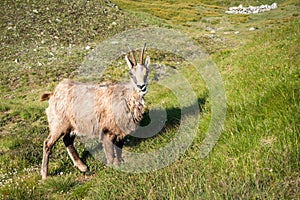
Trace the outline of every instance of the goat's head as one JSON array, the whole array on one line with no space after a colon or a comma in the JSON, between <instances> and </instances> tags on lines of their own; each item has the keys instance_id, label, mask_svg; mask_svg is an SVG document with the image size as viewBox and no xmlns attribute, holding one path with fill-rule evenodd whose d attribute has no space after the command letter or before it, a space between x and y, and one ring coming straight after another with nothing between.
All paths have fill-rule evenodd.
<instances>
[{"instance_id":1,"label":"goat's head","mask_svg":"<svg viewBox=\"0 0 300 200\"><path fill-rule=\"evenodd\" d=\"M130 60L127 56L126 54L125 59L129 68L130 79L131 79L133 85L136 90L140 95L144 95L147 93L148 81L148 67L150 63L150 58L148 55L144 61L144 55L146 44L145 44L141 52L140 57L140 61L141 62L137 63L134 53L134 51L129 47L131 58Z\"/></svg>"}]
</instances>

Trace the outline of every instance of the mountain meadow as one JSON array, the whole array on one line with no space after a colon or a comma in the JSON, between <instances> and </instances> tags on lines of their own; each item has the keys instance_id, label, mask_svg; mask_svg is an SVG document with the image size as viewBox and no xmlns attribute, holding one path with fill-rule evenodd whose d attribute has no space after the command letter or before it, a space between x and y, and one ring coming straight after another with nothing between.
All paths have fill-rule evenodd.
<instances>
[{"instance_id":1,"label":"mountain meadow","mask_svg":"<svg viewBox=\"0 0 300 200\"><path fill-rule=\"evenodd\" d=\"M142 0L59 0L47 1L0 0L0 7L0 66L0 199L173 199L298 199L300 195L300 58L300 2L296 0L277 0L277 9L253 14L229 14L225 12L231 7L242 5L246 7L250 6L271 5L275 1L265 0L230 1L226 0L154 0L150 1ZM129 80L126 63L122 55L109 65L99 80L90 80L80 75L80 69L87 56L94 51L100 43L126 31L153 27L176 30L187 36L200 48L207 53L219 72L226 96L226 116L217 142L207 156L200 157L202 144L206 136L213 115L213 99L205 81L190 63L178 55L153 48L147 43L147 53L151 58L151 63L159 63L150 69L149 93L145 96L146 110L143 122L146 126L151 120L151 110L162 109L166 111L167 118L163 128L156 134L146 139L132 136L125 138L124 151L147 153L163 148L174 139L179 128L182 123L193 125L189 117L181 117L182 110L174 93L166 87L162 87L156 79L165 75L158 70L175 70L185 77L196 96L199 109L199 117L192 143L188 147L180 156L166 166L159 169L140 173L127 172L106 166L93 156L78 136L74 142L80 156L89 167L90 172L85 174L76 169L68 155L63 142L59 140L54 147L49 162L49 174L46 180L41 180L40 168L43 154L43 142L49 133L48 123L45 111L49 103L39 101L41 94L54 89L59 82L66 78L82 81L107 81ZM141 47L147 41L141 41Z\"/></svg>"}]
</instances>

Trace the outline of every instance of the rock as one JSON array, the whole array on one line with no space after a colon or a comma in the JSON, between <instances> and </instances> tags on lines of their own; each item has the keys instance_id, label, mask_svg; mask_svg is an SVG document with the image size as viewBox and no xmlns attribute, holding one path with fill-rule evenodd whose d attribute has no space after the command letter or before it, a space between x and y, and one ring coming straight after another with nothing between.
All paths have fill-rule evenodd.
<instances>
[{"instance_id":1,"label":"rock","mask_svg":"<svg viewBox=\"0 0 300 200\"><path fill-rule=\"evenodd\" d=\"M276 9L278 7L276 2L271 5L271 9Z\"/></svg>"},{"instance_id":2,"label":"rock","mask_svg":"<svg viewBox=\"0 0 300 200\"><path fill-rule=\"evenodd\" d=\"M84 48L87 50L90 50L91 48L92 47L88 45Z\"/></svg>"},{"instance_id":3,"label":"rock","mask_svg":"<svg viewBox=\"0 0 300 200\"><path fill-rule=\"evenodd\" d=\"M256 30L256 28L252 27L250 27L249 30L252 31Z\"/></svg>"},{"instance_id":4,"label":"rock","mask_svg":"<svg viewBox=\"0 0 300 200\"><path fill-rule=\"evenodd\" d=\"M211 39L215 39L217 36L214 34L212 34L208 37Z\"/></svg>"},{"instance_id":5,"label":"rock","mask_svg":"<svg viewBox=\"0 0 300 200\"><path fill-rule=\"evenodd\" d=\"M210 27L206 27L206 30L209 31L215 31L215 29Z\"/></svg>"},{"instance_id":6,"label":"rock","mask_svg":"<svg viewBox=\"0 0 300 200\"><path fill-rule=\"evenodd\" d=\"M269 10L276 9L278 7L276 2L272 3L274 4L269 5L251 6L247 7L243 7L241 4L237 7L231 7L224 13L231 14L254 14L262 12L271 11Z\"/></svg>"}]
</instances>

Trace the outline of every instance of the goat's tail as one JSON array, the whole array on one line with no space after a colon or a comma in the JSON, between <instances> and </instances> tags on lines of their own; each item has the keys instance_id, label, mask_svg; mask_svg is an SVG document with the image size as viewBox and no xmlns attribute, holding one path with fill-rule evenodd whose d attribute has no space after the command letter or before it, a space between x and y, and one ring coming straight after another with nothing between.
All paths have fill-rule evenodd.
<instances>
[{"instance_id":1,"label":"goat's tail","mask_svg":"<svg viewBox=\"0 0 300 200\"><path fill-rule=\"evenodd\" d=\"M52 93L46 93L42 94L42 96L40 97L40 101L43 101L51 99L49 98L54 94Z\"/></svg>"}]
</instances>

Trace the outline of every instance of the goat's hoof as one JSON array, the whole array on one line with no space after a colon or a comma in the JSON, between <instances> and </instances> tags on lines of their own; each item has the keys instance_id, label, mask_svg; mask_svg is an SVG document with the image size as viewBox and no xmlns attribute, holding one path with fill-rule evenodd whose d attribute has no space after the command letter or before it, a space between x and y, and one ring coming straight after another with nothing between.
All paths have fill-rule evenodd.
<instances>
[{"instance_id":1,"label":"goat's hoof","mask_svg":"<svg viewBox=\"0 0 300 200\"><path fill-rule=\"evenodd\" d=\"M118 166L122 164L123 162L124 164L124 160L122 158L116 159L118 158L114 159L114 161L113 165Z\"/></svg>"},{"instance_id":2,"label":"goat's hoof","mask_svg":"<svg viewBox=\"0 0 300 200\"><path fill-rule=\"evenodd\" d=\"M42 171L41 176L43 181L44 180L47 178L47 171L46 173Z\"/></svg>"},{"instance_id":3,"label":"goat's hoof","mask_svg":"<svg viewBox=\"0 0 300 200\"><path fill-rule=\"evenodd\" d=\"M112 161L108 161L104 162L104 166L108 167L112 167L114 163L113 159Z\"/></svg>"},{"instance_id":4,"label":"goat's hoof","mask_svg":"<svg viewBox=\"0 0 300 200\"><path fill-rule=\"evenodd\" d=\"M88 172L89 170L87 166L83 164L79 165L75 165L75 167L76 167L82 172Z\"/></svg>"},{"instance_id":5,"label":"goat's hoof","mask_svg":"<svg viewBox=\"0 0 300 200\"><path fill-rule=\"evenodd\" d=\"M84 172L83 171L84 175L90 175L90 171L88 170Z\"/></svg>"}]
</instances>

